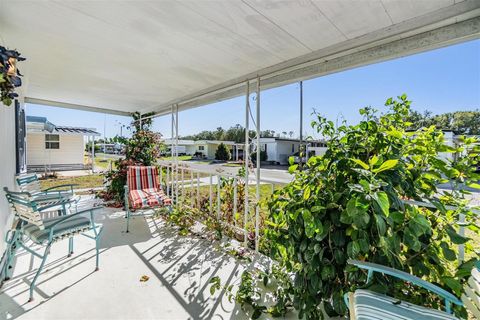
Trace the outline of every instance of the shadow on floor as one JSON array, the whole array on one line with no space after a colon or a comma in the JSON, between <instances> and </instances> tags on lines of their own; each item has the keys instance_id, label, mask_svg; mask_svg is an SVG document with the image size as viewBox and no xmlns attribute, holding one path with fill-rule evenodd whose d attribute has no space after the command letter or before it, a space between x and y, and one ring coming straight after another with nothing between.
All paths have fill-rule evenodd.
<instances>
[{"instance_id":1,"label":"shadow on floor","mask_svg":"<svg viewBox=\"0 0 480 320\"><path fill-rule=\"evenodd\" d=\"M64 240L55 244L37 284L34 302L27 303L29 285L33 278L38 267L39 260L24 251L17 252L17 263L11 280L5 283L0 294L0 320L23 318L35 319L68 318L86 319L91 318L128 318L121 310L132 310L136 318L152 318L152 313L160 319L193 319L197 320L216 319L249 319L238 306L228 301L223 290L211 296L209 281L214 276L220 276L224 285L234 284L246 267L219 248L218 244L199 238L179 236L175 227L168 226L163 220L150 217L136 217L131 220L131 233L125 233L125 223L124 212L107 208L96 214L96 220L105 226L100 244L100 272L94 272L95 258L94 244L88 239L76 242L74 255L70 258L66 257L68 241ZM148 305L149 310L145 310L145 306L132 302L132 306L125 306L130 299L149 297L158 303ZM159 280L142 285L139 280L142 273ZM172 316L164 313L167 308L177 308ZM162 299L176 302L169 305L163 305ZM101 316L102 312L106 312L107 316Z\"/></svg>"}]
</instances>

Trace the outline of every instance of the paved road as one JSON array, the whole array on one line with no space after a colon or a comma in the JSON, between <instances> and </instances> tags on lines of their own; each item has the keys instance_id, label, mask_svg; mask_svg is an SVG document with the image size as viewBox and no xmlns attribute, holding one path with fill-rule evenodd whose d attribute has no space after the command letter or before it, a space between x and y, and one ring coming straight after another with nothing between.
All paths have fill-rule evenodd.
<instances>
[{"instance_id":1,"label":"paved road","mask_svg":"<svg viewBox=\"0 0 480 320\"><path fill-rule=\"evenodd\" d=\"M236 175L240 167L238 166L229 166L222 163L217 163L207 164L203 162L187 161L180 161L180 163L193 169L196 170L207 173L216 174L220 173L227 174ZM270 165L269 168L260 169L260 173L261 181L268 182L281 183L279 184L288 183L293 180L293 175L289 174L288 171L283 168L277 169L273 169ZM254 177L254 170L250 172L252 177Z\"/></svg>"}]
</instances>

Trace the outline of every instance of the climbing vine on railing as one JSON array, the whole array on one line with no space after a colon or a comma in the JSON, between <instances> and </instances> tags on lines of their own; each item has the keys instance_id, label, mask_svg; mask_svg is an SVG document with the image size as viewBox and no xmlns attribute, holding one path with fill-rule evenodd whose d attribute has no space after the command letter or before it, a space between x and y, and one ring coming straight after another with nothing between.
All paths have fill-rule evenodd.
<instances>
[{"instance_id":1,"label":"climbing vine on railing","mask_svg":"<svg viewBox=\"0 0 480 320\"><path fill-rule=\"evenodd\" d=\"M458 189L460 184L478 188L479 174L475 173L477 156L480 151L473 138L464 138L460 146L447 146L442 131L431 127L412 132L406 131L410 124L404 121L410 111L410 103L404 94L396 100L389 98L386 103L388 110L381 114L371 108L360 109L360 113L365 118L357 125L342 125L338 127L320 116L311 125L329 141L324 157L311 157L303 171L296 171L294 181L274 194L269 204L269 227L266 231L271 256L278 260L287 271L295 274L292 300L302 319L322 319L321 304L328 315L343 315L348 311L342 298L344 294L365 283L366 275L346 263L349 258L368 261L394 267L435 282L458 296L476 257L458 267L456 245L465 244L467 257L474 253L470 239L457 233L455 224L463 213L467 227L478 234L475 224L477 218L467 206L468 191ZM429 307L440 308L442 301L427 292L379 275L375 279L372 289ZM404 204L406 198L434 203L435 210ZM456 189L445 191L438 190L439 183L451 183ZM446 159L442 154L456 154L455 161ZM458 207L455 211L446 209L446 204ZM459 307L456 311L459 315L466 315Z\"/></svg>"}]
</instances>

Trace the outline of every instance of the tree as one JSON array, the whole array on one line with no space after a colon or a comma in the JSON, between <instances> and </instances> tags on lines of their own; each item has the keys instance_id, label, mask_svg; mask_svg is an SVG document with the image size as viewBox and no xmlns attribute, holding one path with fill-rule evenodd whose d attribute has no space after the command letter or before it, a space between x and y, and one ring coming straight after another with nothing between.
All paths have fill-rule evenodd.
<instances>
[{"instance_id":1,"label":"tree","mask_svg":"<svg viewBox=\"0 0 480 320\"><path fill-rule=\"evenodd\" d=\"M226 145L222 143L218 146L218 147L215 153L215 159L217 160L221 160L226 161L230 160L231 156L230 152Z\"/></svg>"},{"instance_id":2,"label":"tree","mask_svg":"<svg viewBox=\"0 0 480 320\"><path fill-rule=\"evenodd\" d=\"M455 134L476 135L480 135L480 110L470 111L459 111L435 115L431 112L427 110L422 114L417 111L412 111L407 120L412 123L410 129L415 130L424 127L428 127L434 125L437 129L446 130L452 130Z\"/></svg>"}]
</instances>

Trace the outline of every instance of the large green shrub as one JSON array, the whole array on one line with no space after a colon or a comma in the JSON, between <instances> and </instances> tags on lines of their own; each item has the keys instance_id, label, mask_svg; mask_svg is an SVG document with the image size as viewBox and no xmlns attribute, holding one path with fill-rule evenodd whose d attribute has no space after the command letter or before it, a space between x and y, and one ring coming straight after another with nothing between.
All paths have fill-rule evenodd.
<instances>
[{"instance_id":1,"label":"large green shrub","mask_svg":"<svg viewBox=\"0 0 480 320\"><path fill-rule=\"evenodd\" d=\"M477 232L473 213L466 208L465 192L455 188L461 183L476 187L480 175L473 173L473 155L478 154L478 147L471 147L470 157L463 149L472 145L474 139L464 138L465 147L456 149L445 145L443 134L432 126L412 132L406 130L411 124L404 121L409 115L410 103L404 94L399 100L387 99L388 111L380 115L371 108L360 109L360 113L365 118L357 125L336 127L333 123L319 116L311 125L328 140L328 149L323 157L311 157L301 172L291 168L295 173L294 181L274 194L269 204L270 214L266 238L273 256L289 271L296 274L292 291L294 307L307 319L318 319L322 317L320 310L322 302L328 315L345 314L347 310L342 295L365 283L366 274L347 264L347 259L358 259L394 267L429 280L459 295L463 281L472 266L472 260L457 268L456 245L466 243L467 256L473 250L470 241L456 232L456 222L462 212L469 228ZM438 309L441 301L421 289L377 275L372 289ZM436 206L435 210L421 208L403 203L406 198L430 202ZM439 152L458 152L457 162L441 160ZM452 191L439 192L436 185L448 182L454 187ZM454 211L444 208L448 204L459 206L459 210ZM457 308L456 313L465 312Z\"/></svg>"},{"instance_id":2,"label":"large green shrub","mask_svg":"<svg viewBox=\"0 0 480 320\"><path fill-rule=\"evenodd\" d=\"M216 160L220 160L227 161L231 159L231 154L229 149L228 148L224 143L220 143L215 153L215 158Z\"/></svg>"}]
</instances>

